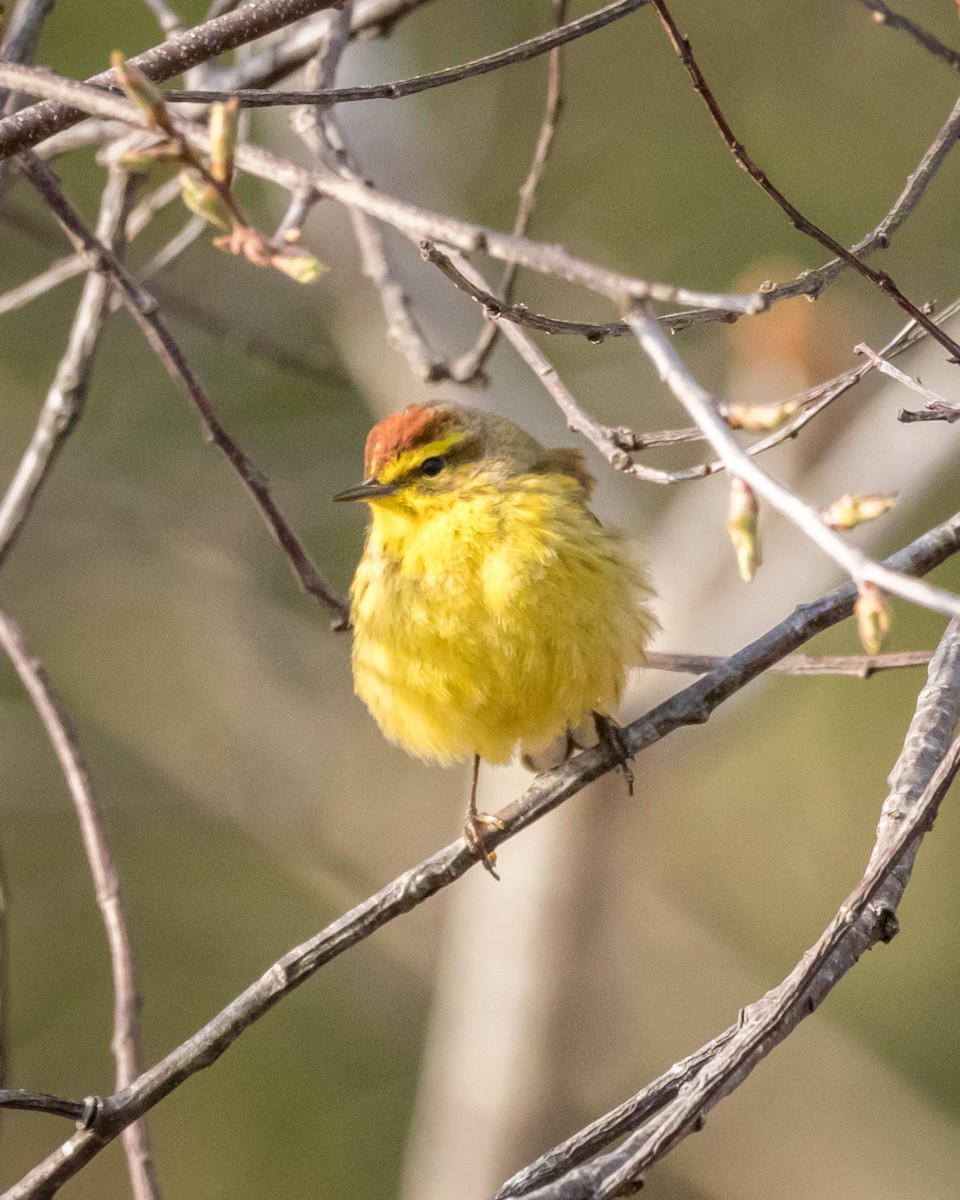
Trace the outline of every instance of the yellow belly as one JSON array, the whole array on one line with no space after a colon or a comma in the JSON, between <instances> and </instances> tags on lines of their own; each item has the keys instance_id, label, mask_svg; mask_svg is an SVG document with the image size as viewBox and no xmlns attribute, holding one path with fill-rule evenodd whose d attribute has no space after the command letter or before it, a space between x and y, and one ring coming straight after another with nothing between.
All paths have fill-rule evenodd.
<instances>
[{"instance_id":1,"label":"yellow belly","mask_svg":"<svg viewBox=\"0 0 960 1200\"><path fill-rule=\"evenodd\" d=\"M507 762L519 744L528 753L541 749L592 712L610 713L619 701L628 667L642 663L643 649L655 624L646 602L650 591L641 573L629 561L619 536L601 527L582 501L578 486L565 476L520 477L422 511L401 513L374 508L374 522L352 588L353 664L355 689L389 739L418 757L447 763L477 754L492 762Z\"/></svg>"}]
</instances>

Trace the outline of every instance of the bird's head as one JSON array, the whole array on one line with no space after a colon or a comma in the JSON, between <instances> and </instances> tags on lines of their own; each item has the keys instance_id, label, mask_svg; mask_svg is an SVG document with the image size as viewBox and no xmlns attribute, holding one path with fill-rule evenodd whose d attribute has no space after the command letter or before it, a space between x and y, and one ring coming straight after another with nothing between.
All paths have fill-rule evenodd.
<instances>
[{"instance_id":1,"label":"bird's head","mask_svg":"<svg viewBox=\"0 0 960 1200\"><path fill-rule=\"evenodd\" d=\"M361 500L393 509L416 508L457 497L479 485L503 483L514 476L557 470L576 478L588 491L591 481L577 451L546 451L542 445L510 420L472 407L445 402L430 404L416 404L389 416L371 429L366 442L364 482L335 495L334 500Z\"/></svg>"}]
</instances>

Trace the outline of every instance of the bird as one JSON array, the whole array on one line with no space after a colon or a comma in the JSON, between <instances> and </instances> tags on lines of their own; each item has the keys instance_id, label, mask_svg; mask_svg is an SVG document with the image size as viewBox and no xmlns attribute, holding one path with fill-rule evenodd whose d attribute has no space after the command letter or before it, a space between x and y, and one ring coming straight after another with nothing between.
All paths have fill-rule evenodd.
<instances>
[{"instance_id":1,"label":"bird","mask_svg":"<svg viewBox=\"0 0 960 1200\"><path fill-rule=\"evenodd\" d=\"M336 494L335 501L365 501L372 516L350 591L353 687L388 740L421 759L445 765L473 758L473 780L463 830L469 845L492 874L496 854L487 850L483 828L504 828L500 819L477 809L479 761L504 764L518 752L532 770L558 764L578 747L610 740L628 767L612 714L621 698L628 669L643 664L645 649L658 625L651 607L653 592L645 569L631 559L623 534L602 524L588 506L594 482L578 449L546 447L508 418L447 400L412 404L375 424L366 439L363 482Z\"/></svg>"}]
</instances>

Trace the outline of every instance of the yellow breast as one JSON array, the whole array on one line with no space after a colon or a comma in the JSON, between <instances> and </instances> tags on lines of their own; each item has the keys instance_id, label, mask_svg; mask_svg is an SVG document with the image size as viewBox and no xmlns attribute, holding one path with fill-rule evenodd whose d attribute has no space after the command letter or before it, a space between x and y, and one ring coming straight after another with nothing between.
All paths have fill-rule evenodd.
<instances>
[{"instance_id":1,"label":"yellow breast","mask_svg":"<svg viewBox=\"0 0 960 1200\"><path fill-rule=\"evenodd\" d=\"M591 711L609 714L619 701L628 667L642 663L644 647L655 624L647 604L650 590L641 572L629 561L619 535L603 528L585 505L581 486L567 475L521 475L505 481L477 481L470 489L404 509L373 505L373 522L352 589L354 685L387 737L418 757L449 763L477 754L492 762L506 762L518 746L534 753L577 724Z\"/></svg>"}]
</instances>

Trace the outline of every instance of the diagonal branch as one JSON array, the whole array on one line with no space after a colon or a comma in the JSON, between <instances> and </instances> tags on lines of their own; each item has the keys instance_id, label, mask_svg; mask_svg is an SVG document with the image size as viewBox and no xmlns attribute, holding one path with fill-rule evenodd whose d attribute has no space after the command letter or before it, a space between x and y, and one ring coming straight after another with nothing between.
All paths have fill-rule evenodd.
<instances>
[{"instance_id":1,"label":"diagonal branch","mask_svg":"<svg viewBox=\"0 0 960 1200\"><path fill-rule=\"evenodd\" d=\"M0 505L0 567L5 562L59 453L83 412L100 335L109 310L111 287L108 274L86 261L83 266L90 271L77 308L66 349L46 398L34 433ZM136 185L124 171L115 170L110 172L103 194L96 236L115 253L120 251L124 238L123 229Z\"/></svg>"},{"instance_id":2,"label":"diagonal branch","mask_svg":"<svg viewBox=\"0 0 960 1200\"><path fill-rule=\"evenodd\" d=\"M338 7L340 0L259 0L255 3L246 3L238 10L204 22L130 59L129 63L155 82L163 82L189 69L323 9ZM0 160L31 147L41 140L82 120L85 112L58 102L41 102L0 121ZM117 84L117 75L112 69L90 77L89 84L104 86Z\"/></svg>"},{"instance_id":3,"label":"diagonal branch","mask_svg":"<svg viewBox=\"0 0 960 1200\"><path fill-rule=\"evenodd\" d=\"M855 348L855 352L863 355L881 372L924 397L928 402L923 410L915 411L901 409L898 414L898 419L905 423L927 420L943 420L950 423L960 420L960 405L950 402L924 385L917 379L901 371L886 360L884 356L876 353L865 344L861 343Z\"/></svg>"},{"instance_id":4,"label":"diagonal branch","mask_svg":"<svg viewBox=\"0 0 960 1200\"><path fill-rule=\"evenodd\" d=\"M386 321L388 343L403 354L416 377L425 383L451 377L449 366L434 349L413 312L408 294L393 273L388 257L381 222L352 207L349 214L360 256L362 273L377 289ZM332 109L319 103L305 108L292 116L291 125L316 157L330 172L358 182L361 178L359 168L345 141ZM333 80L349 37L355 5L349 0L342 11L328 22L328 34L306 67L306 83L325 86Z\"/></svg>"},{"instance_id":5,"label":"diagonal branch","mask_svg":"<svg viewBox=\"0 0 960 1200\"><path fill-rule=\"evenodd\" d=\"M634 1190L642 1181L642 1172L702 1126L706 1113L745 1081L756 1065L809 1016L866 951L881 942L889 942L899 930L895 912L911 875L915 855L960 767L960 736L950 742L960 715L960 621L949 626L930 665L927 684L922 690L900 756L890 776L891 790L883 804L877 838L863 877L814 946L809 949L782 983L742 1011L737 1023L631 1100L516 1175L497 1194L497 1200L520 1196L527 1200L603 1200ZM575 1168L597 1150L600 1136L606 1144L635 1128L622 1146L583 1167Z\"/></svg>"},{"instance_id":6,"label":"diagonal branch","mask_svg":"<svg viewBox=\"0 0 960 1200\"><path fill-rule=\"evenodd\" d=\"M20 168L49 206L77 249L89 253L102 270L108 273L120 289L128 309L167 372L187 393L200 415L206 437L221 450L254 500L303 589L334 614L339 625L347 620L347 607L325 584L305 548L286 520L273 498L266 477L231 437L221 423L207 393L189 365L161 315L155 300L145 291L117 258L91 231L66 199L53 172L31 153L19 158Z\"/></svg>"},{"instance_id":7,"label":"diagonal branch","mask_svg":"<svg viewBox=\"0 0 960 1200\"><path fill-rule=\"evenodd\" d=\"M870 559L827 526L821 513L761 467L742 449L718 410L717 402L693 377L655 320L647 313L630 312L626 317L641 347L653 364L661 378L705 435L730 473L740 479L801 530L860 585L869 583L904 599L949 616L960 616L960 596L907 577Z\"/></svg>"},{"instance_id":8,"label":"diagonal branch","mask_svg":"<svg viewBox=\"0 0 960 1200\"><path fill-rule=\"evenodd\" d=\"M694 56L688 39L681 34L664 0L652 0L674 48L691 78L694 89L702 99L736 161L774 202L785 212L794 227L818 242L890 297L950 353L953 359L960 361L960 346L941 329L899 289L889 274L872 267L803 215L770 180L737 138L708 85Z\"/></svg>"},{"instance_id":9,"label":"diagonal branch","mask_svg":"<svg viewBox=\"0 0 960 1200\"><path fill-rule=\"evenodd\" d=\"M960 70L960 53L944 43L928 30L911 19L893 10L882 0L860 0L861 4L872 12L876 22L890 28L904 31L929 53L947 63L955 69Z\"/></svg>"},{"instance_id":10,"label":"diagonal branch","mask_svg":"<svg viewBox=\"0 0 960 1200\"><path fill-rule=\"evenodd\" d=\"M76 1133L3 1195L0 1200L46 1200L117 1136L121 1129L157 1104L190 1076L211 1065L253 1023L328 962L457 880L478 861L462 837L412 868L312 938L287 953L210 1022L124 1090L99 1102L93 1125ZM721 666L621 730L622 747L632 756L680 728L705 722L713 710L776 662L825 629L851 615L856 589L850 583L795 610L788 618L725 661ZM560 767L537 777L524 794L500 812L504 827L488 831L485 848L489 851L548 813L596 779L621 765L621 751L606 744L584 751ZM960 519L960 514L929 532L888 560L891 569L924 573L960 550Z\"/></svg>"},{"instance_id":11,"label":"diagonal branch","mask_svg":"<svg viewBox=\"0 0 960 1200\"><path fill-rule=\"evenodd\" d=\"M35 708L58 759L73 800L107 938L114 991L114 1022L111 1046L116 1063L116 1089L128 1087L141 1071L139 1017L141 1001L137 985L132 951L116 870L109 850L89 776L75 732L42 665L33 657L26 645L21 630L8 614L0 610L0 645L15 668ZM155 1200L159 1193L145 1127L137 1120L122 1132L135 1200Z\"/></svg>"}]
</instances>

